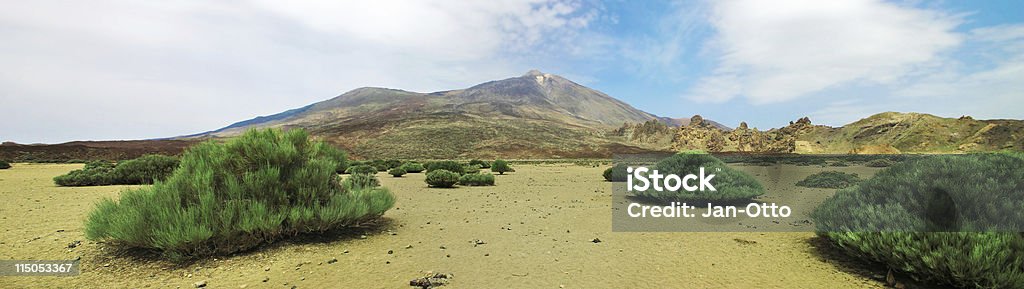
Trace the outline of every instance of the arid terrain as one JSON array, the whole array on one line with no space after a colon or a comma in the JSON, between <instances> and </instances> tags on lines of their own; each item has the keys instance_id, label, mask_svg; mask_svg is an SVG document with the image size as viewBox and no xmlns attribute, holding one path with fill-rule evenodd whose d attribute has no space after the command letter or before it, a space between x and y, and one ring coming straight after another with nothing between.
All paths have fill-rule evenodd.
<instances>
[{"instance_id":1,"label":"arid terrain","mask_svg":"<svg viewBox=\"0 0 1024 289\"><path fill-rule=\"evenodd\" d=\"M767 233L663 233L611 232L611 184L601 178L602 167L557 164L516 166L517 172L499 176L495 187L461 187L453 189L428 189L423 182L424 174L410 174L398 179L381 173L382 185L394 191L399 201L379 225L322 236L300 236L245 253L176 264L145 253L119 251L85 239L82 224L93 204L102 197L115 197L125 186L87 187L55 187L51 178L82 166L74 164L16 164L13 169L0 170L0 229L0 259L81 259L82 274L74 277L0 277L0 284L12 288L29 287L74 288L86 287L193 288L198 281L212 288L316 288L337 287L360 288L407 288L409 281L432 271L454 275L445 288L592 288L596 287L779 288L861 288L882 287L883 268L868 268L836 256L828 245L809 232ZM818 201L834 190L798 188L792 184L809 174L821 170L841 170L869 176L877 169L862 167L833 168L781 166L782 174L769 174L771 168L737 165L740 169L754 174L769 190L761 199L775 201L786 191ZM82 244L68 248L76 240Z\"/></svg>"}]
</instances>

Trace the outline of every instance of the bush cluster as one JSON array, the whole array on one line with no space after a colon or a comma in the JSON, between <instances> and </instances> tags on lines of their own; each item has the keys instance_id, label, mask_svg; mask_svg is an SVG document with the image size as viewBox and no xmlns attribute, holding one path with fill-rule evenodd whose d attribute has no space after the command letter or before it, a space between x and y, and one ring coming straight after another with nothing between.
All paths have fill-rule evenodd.
<instances>
[{"instance_id":1,"label":"bush cluster","mask_svg":"<svg viewBox=\"0 0 1024 289\"><path fill-rule=\"evenodd\" d=\"M491 163L489 162L477 159L474 159L469 161L469 165L476 165L483 169L488 169L491 167Z\"/></svg>"},{"instance_id":2,"label":"bush cluster","mask_svg":"<svg viewBox=\"0 0 1024 289\"><path fill-rule=\"evenodd\" d=\"M435 169L427 172L425 180L429 187L444 188L453 188L460 178L460 175L457 173L443 169Z\"/></svg>"},{"instance_id":3,"label":"bush cluster","mask_svg":"<svg viewBox=\"0 0 1024 289\"><path fill-rule=\"evenodd\" d=\"M722 161L709 154L679 153L658 162L654 168L664 175L675 174L682 177L688 174L695 174L699 172L699 168L703 167L706 173L717 175L711 182L717 191L699 191L689 192L681 188L677 191L664 190L659 192L652 188L645 191L635 191L636 196L669 201L686 201L729 202L747 201L764 193L764 188L749 174L730 168Z\"/></svg>"},{"instance_id":4,"label":"bush cluster","mask_svg":"<svg viewBox=\"0 0 1024 289\"><path fill-rule=\"evenodd\" d=\"M151 184L157 181L161 181L168 177L178 166L179 162L177 158L163 155L146 155L135 159L123 161L116 164L104 161L95 161L87 163L83 169L74 170L64 175L54 177L55 184L62 186L94 186Z\"/></svg>"},{"instance_id":5,"label":"bush cluster","mask_svg":"<svg viewBox=\"0 0 1024 289\"><path fill-rule=\"evenodd\" d=\"M400 167L396 167L389 170L388 169L388 174L392 175L394 177L400 177L406 174L407 172L406 170Z\"/></svg>"},{"instance_id":6,"label":"bush cluster","mask_svg":"<svg viewBox=\"0 0 1024 289\"><path fill-rule=\"evenodd\" d=\"M428 163L426 168L428 173L437 170L444 170L455 173L459 175L464 174L464 166L455 161L447 160L445 161L437 161Z\"/></svg>"},{"instance_id":7,"label":"bush cluster","mask_svg":"<svg viewBox=\"0 0 1024 289\"><path fill-rule=\"evenodd\" d=\"M87 219L85 233L89 239L131 247L157 250L174 259L215 254L227 254L250 249L285 237L308 232L321 232L354 224L378 217L393 206L395 199L389 191L380 187L360 187L353 184L343 185L339 180L337 161L323 153L327 144L310 140L306 132L296 129L285 132L274 129L249 131L237 138L222 144L211 141L193 146L183 154L179 168L164 182L157 182L154 186L123 191L118 200L104 199L98 203Z\"/></svg>"},{"instance_id":8,"label":"bush cluster","mask_svg":"<svg viewBox=\"0 0 1024 289\"><path fill-rule=\"evenodd\" d=\"M11 168L11 166L9 162L5 161L0 161L0 169L7 169Z\"/></svg>"},{"instance_id":9,"label":"bush cluster","mask_svg":"<svg viewBox=\"0 0 1024 289\"><path fill-rule=\"evenodd\" d=\"M368 174L372 175L377 173L378 171L376 168L370 165L362 164L359 165L349 166L345 173L352 174Z\"/></svg>"},{"instance_id":10,"label":"bush cluster","mask_svg":"<svg viewBox=\"0 0 1024 289\"><path fill-rule=\"evenodd\" d=\"M371 188L380 186L379 181L374 174L355 173L344 179L342 182L343 187L349 190L357 190L365 188Z\"/></svg>"},{"instance_id":11,"label":"bush cluster","mask_svg":"<svg viewBox=\"0 0 1024 289\"><path fill-rule=\"evenodd\" d=\"M482 174L476 173L472 173L460 176L458 183L461 185L470 186L493 186L494 184L495 178L493 174L487 173Z\"/></svg>"},{"instance_id":12,"label":"bush cluster","mask_svg":"<svg viewBox=\"0 0 1024 289\"><path fill-rule=\"evenodd\" d=\"M404 164L400 167L403 169L408 173L419 173L425 170L425 168L422 164L414 162L408 162Z\"/></svg>"},{"instance_id":13,"label":"bush cluster","mask_svg":"<svg viewBox=\"0 0 1024 289\"><path fill-rule=\"evenodd\" d=\"M507 161L499 159L497 159L491 164L490 169L492 172L496 172L502 175L506 172L515 172L515 170L511 167Z\"/></svg>"},{"instance_id":14,"label":"bush cluster","mask_svg":"<svg viewBox=\"0 0 1024 289\"><path fill-rule=\"evenodd\" d=\"M933 156L899 163L880 171L872 178L856 186L840 190L821 204L811 215L820 234L827 237L843 250L854 256L906 272L918 279L964 287L995 288L1024 288L1024 237L1019 228L1024 222L1024 178L1024 159L1002 154L955 155Z\"/></svg>"},{"instance_id":15,"label":"bush cluster","mask_svg":"<svg viewBox=\"0 0 1024 289\"><path fill-rule=\"evenodd\" d=\"M796 183L797 186L816 188L823 188L838 189L852 186L862 181L862 180L857 174L834 171L825 171L823 172L815 173Z\"/></svg>"},{"instance_id":16,"label":"bush cluster","mask_svg":"<svg viewBox=\"0 0 1024 289\"><path fill-rule=\"evenodd\" d=\"M875 160L871 160L864 163L866 167L887 167L891 166L896 163L889 159L873 159Z\"/></svg>"}]
</instances>

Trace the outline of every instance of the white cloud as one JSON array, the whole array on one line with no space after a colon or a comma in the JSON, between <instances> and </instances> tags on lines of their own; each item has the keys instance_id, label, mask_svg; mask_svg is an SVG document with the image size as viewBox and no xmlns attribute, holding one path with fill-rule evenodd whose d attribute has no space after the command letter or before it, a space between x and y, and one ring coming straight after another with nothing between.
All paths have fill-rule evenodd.
<instances>
[{"instance_id":1,"label":"white cloud","mask_svg":"<svg viewBox=\"0 0 1024 289\"><path fill-rule=\"evenodd\" d=\"M23 1L8 3L0 12L0 99L8 121L0 122L0 140L57 142L65 140L163 137L211 129L259 114L269 114L315 102L358 86L383 86L419 91L450 89L522 73L528 69L512 59L517 54L545 48L551 39L566 41L588 25L594 15L578 2L565 0L449 1L242 1L227 3L204 1L99 1Z\"/></svg>"},{"instance_id":2,"label":"white cloud","mask_svg":"<svg viewBox=\"0 0 1024 289\"><path fill-rule=\"evenodd\" d=\"M857 1L769 1L745 0L741 1L716 1L709 21L717 32L708 48L716 53L719 64L712 74L700 80L688 94L689 99L719 103L741 96L756 104L787 101L837 86L860 83L884 84L896 81L921 65L927 65L945 51L959 45L964 37L951 31L963 21L957 16L880 1L861 0Z\"/></svg>"}]
</instances>

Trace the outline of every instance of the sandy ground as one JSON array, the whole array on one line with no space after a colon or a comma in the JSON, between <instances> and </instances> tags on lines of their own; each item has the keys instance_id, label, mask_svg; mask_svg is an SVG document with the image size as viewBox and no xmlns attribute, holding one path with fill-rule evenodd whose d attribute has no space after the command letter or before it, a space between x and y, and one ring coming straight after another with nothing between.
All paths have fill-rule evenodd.
<instances>
[{"instance_id":1,"label":"sandy ground","mask_svg":"<svg viewBox=\"0 0 1024 289\"><path fill-rule=\"evenodd\" d=\"M830 253L811 232L759 233L665 233L611 232L611 185L601 179L602 168L567 165L520 165L517 172L497 177L497 186L429 190L423 182L423 174L411 174L401 178L378 174L384 186L390 188L398 198L397 206L386 214L382 224L353 233L303 237L277 243L252 252L180 264L171 263L136 253L127 254L85 239L82 224L94 202L104 197L115 197L125 186L65 188L53 186L52 178L82 165L46 164L15 164L14 169L0 170L0 259L82 259L82 274L74 277L0 277L0 287L71 287L192 288L196 282L205 281L209 288L408 288L408 281L431 271L455 275L445 288L617 288L621 287L684 288L861 288L884 287L877 279L877 269L866 270L822 256ZM821 194L817 200L833 192L793 187L793 183L807 175L826 168L793 167L797 172L774 177L765 167L738 167L754 174L772 191L799 190L804 194ZM875 169L853 167L832 169L858 172L868 177ZM68 250L67 244L80 239L83 245Z\"/></svg>"}]
</instances>

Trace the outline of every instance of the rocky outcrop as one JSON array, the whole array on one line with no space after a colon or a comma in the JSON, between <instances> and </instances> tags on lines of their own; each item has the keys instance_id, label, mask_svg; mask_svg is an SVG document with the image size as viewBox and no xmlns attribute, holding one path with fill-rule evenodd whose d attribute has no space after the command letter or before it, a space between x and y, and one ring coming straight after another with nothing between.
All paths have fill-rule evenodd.
<instances>
[{"instance_id":1,"label":"rocky outcrop","mask_svg":"<svg viewBox=\"0 0 1024 289\"><path fill-rule=\"evenodd\" d=\"M750 128L745 122L741 122L737 128L730 131L726 131L708 124L700 115L696 115L691 118L689 125L679 127L674 138L673 149L678 150L703 150L711 152L733 151L738 152L759 152L788 153L796 151L796 142L799 137L813 128L810 119L806 117L800 119L782 128L765 131L760 131L755 128Z\"/></svg>"}]
</instances>

